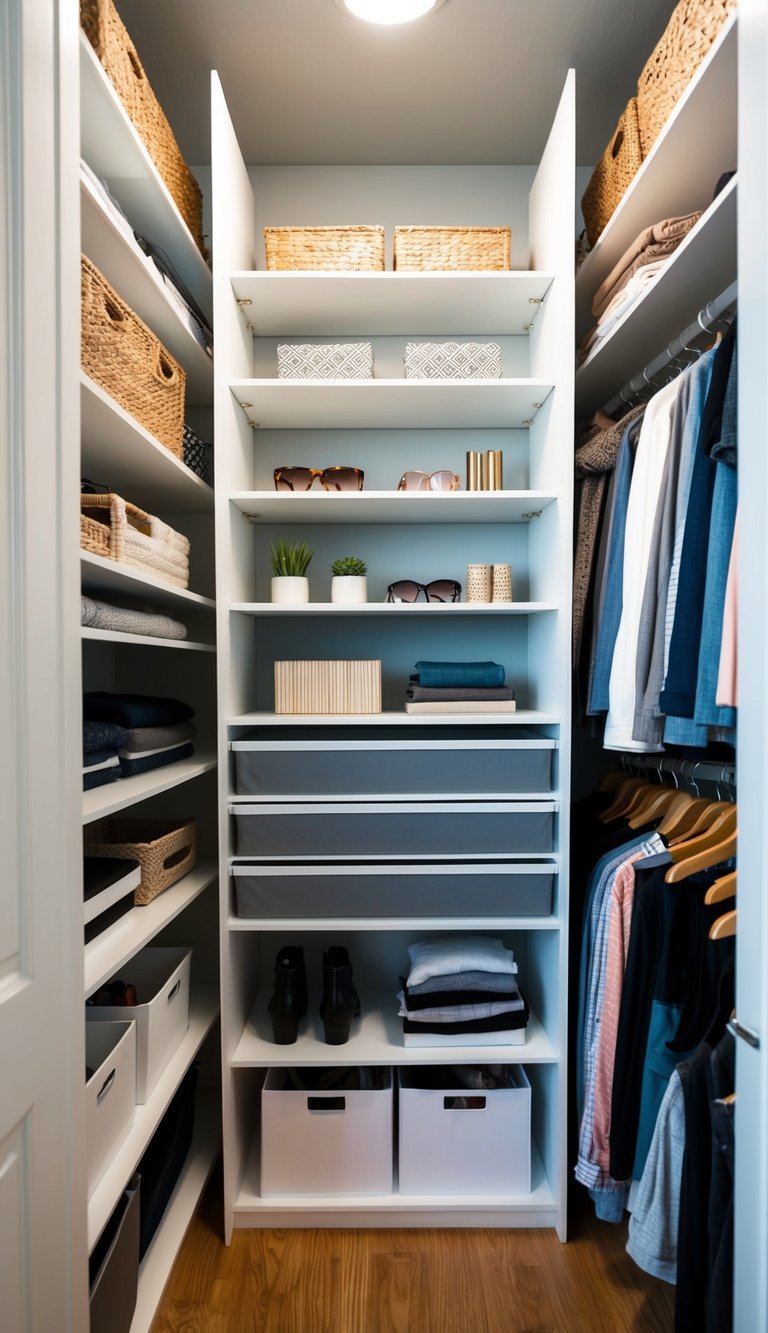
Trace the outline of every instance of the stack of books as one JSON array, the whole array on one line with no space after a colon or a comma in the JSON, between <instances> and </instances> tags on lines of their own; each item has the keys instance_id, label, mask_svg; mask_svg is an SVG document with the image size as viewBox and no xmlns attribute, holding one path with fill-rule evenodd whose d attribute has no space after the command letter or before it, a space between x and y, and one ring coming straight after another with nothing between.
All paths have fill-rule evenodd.
<instances>
[{"instance_id":1,"label":"stack of books","mask_svg":"<svg viewBox=\"0 0 768 1333\"><path fill-rule=\"evenodd\" d=\"M408 714L431 713L510 713L516 710L514 690L505 683L505 667L492 661L478 662L458 662L418 661L407 688L405 709Z\"/></svg>"}]
</instances>

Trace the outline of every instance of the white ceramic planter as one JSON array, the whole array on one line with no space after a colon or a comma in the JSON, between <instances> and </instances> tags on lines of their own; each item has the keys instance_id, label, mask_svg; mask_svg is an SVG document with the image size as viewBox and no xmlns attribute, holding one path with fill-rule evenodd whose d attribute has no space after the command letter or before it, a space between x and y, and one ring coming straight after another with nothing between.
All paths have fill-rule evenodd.
<instances>
[{"instance_id":1,"label":"white ceramic planter","mask_svg":"<svg viewBox=\"0 0 768 1333\"><path fill-rule=\"evenodd\" d=\"M271 579L271 599L273 603L290 604L301 604L309 602L309 582L307 576L278 576Z\"/></svg>"},{"instance_id":2,"label":"white ceramic planter","mask_svg":"<svg viewBox=\"0 0 768 1333\"><path fill-rule=\"evenodd\" d=\"M366 575L358 576L332 576L331 599L332 603L350 604L367 602L367 579Z\"/></svg>"}]
</instances>

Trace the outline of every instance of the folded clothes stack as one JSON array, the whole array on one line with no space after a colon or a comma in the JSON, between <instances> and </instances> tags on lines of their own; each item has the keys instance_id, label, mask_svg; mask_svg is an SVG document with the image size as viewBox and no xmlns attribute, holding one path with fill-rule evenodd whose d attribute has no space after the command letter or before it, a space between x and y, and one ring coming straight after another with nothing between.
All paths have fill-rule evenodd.
<instances>
[{"instance_id":1,"label":"folded clothes stack","mask_svg":"<svg viewBox=\"0 0 768 1333\"><path fill-rule=\"evenodd\" d=\"M514 690L505 683L505 671L504 666L494 662L462 662L418 661L407 688L405 710L410 713L514 712L516 708Z\"/></svg>"},{"instance_id":2,"label":"folded clothes stack","mask_svg":"<svg viewBox=\"0 0 768 1333\"><path fill-rule=\"evenodd\" d=\"M167 615L109 604L81 595L81 626L113 632L180 640L187 638L187 629L182 623Z\"/></svg>"},{"instance_id":3,"label":"folded clothes stack","mask_svg":"<svg viewBox=\"0 0 768 1333\"><path fill-rule=\"evenodd\" d=\"M111 723L86 720L83 724L83 790L89 790L121 778L119 749L126 744L128 734L125 728Z\"/></svg>"},{"instance_id":4,"label":"folded clothes stack","mask_svg":"<svg viewBox=\"0 0 768 1333\"><path fill-rule=\"evenodd\" d=\"M94 692L83 695L84 727L98 727L116 734L115 753L119 767L115 777L127 777L160 768L191 756L195 750L191 742L197 731L191 720L194 715L192 708L183 701L157 696Z\"/></svg>"},{"instance_id":5,"label":"folded clothes stack","mask_svg":"<svg viewBox=\"0 0 768 1333\"><path fill-rule=\"evenodd\" d=\"M498 939L481 936L458 936L419 942L409 946L410 968L408 978L401 978L403 989L398 994L405 1046L434 1046L523 1044L530 1011L517 986L517 966L512 952Z\"/></svg>"},{"instance_id":6,"label":"folded clothes stack","mask_svg":"<svg viewBox=\"0 0 768 1333\"><path fill-rule=\"evenodd\" d=\"M624 252L593 297L592 312L597 322L584 338L578 350L578 359L581 364L592 354L612 332L620 320L647 292L658 279L672 256L701 216L700 210L684 216L666 219L645 228Z\"/></svg>"}]
</instances>

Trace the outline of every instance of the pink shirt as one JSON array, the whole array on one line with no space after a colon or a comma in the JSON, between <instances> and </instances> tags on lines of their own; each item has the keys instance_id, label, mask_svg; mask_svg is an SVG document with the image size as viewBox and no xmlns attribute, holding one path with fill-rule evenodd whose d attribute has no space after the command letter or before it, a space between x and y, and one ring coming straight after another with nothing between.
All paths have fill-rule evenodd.
<instances>
[{"instance_id":1,"label":"pink shirt","mask_svg":"<svg viewBox=\"0 0 768 1333\"><path fill-rule=\"evenodd\" d=\"M609 1172L612 1086L621 999L628 951L631 921L636 881L634 863L643 858L643 853L634 853L621 865L615 875L612 887L603 1001L595 1060L593 1135L594 1159L604 1171Z\"/></svg>"}]
</instances>

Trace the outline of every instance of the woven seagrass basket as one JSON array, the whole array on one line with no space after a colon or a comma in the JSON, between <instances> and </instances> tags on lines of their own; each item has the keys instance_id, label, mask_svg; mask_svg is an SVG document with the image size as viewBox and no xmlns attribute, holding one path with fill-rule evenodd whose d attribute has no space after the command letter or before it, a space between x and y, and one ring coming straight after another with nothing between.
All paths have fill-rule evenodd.
<instances>
[{"instance_id":1,"label":"woven seagrass basket","mask_svg":"<svg viewBox=\"0 0 768 1333\"><path fill-rule=\"evenodd\" d=\"M162 521L113 493L95 494L81 494L81 549L143 570L158 579L186 589L189 575L189 540Z\"/></svg>"},{"instance_id":2,"label":"woven seagrass basket","mask_svg":"<svg viewBox=\"0 0 768 1333\"><path fill-rule=\"evenodd\" d=\"M146 905L189 872L197 863L197 821L193 819L183 821L148 817L141 819L112 819L98 822L90 826L84 842L84 851L87 856L137 860L141 868L141 881L134 893L134 906Z\"/></svg>"},{"instance_id":3,"label":"woven seagrass basket","mask_svg":"<svg viewBox=\"0 0 768 1333\"><path fill-rule=\"evenodd\" d=\"M379 226L351 225L347 226L284 227L265 227L266 265L269 270L384 271L384 228Z\"/></svg>"},{"instance_id":4,"label":"woven seagrass basket","mask_svg":"<svg viewBox=\"0 0 768 1333\"><path fill-rule=\"evenodd\" d=\"M118 295L93 263L83 255L81 261L81 360L83 369L141 425L176 457L182 457L186 373L155 335Z\"/></svg>"},{"instance_id":5,"label":"woven seagrass basket","mask_svg":"<svg viewBox=\"0 0 768 1333\"><path fill-rule=\"evenodd\" d=\"M394 269L402 271L497 271L510 269L511 229L507 227L423 226L399 226L394 228Z\"/></svg>"},{"instance_id":6,"label":"woven seagrass basket","mask_svg":"<svg viewBox=\"0 0 768 1333\"><path fill-rule=\"evenodd\" d=\"M677 102L708 52L728 17L736 10L738 0L680 0L672 14L664 32L648 60L638 80L637 97L640 137L643 156L647 156Z\"/></svg>"},{"instance_id":7,"label":"woven seagrass basket","mask_svg":"<svg viewBox=\"0 0 768 1333\"><path fill-rule=\"evenodd\" d=\"M153 91L135 47L111 0L80 0L80 24L113 85L118 96L147 149L203 256L208 257L202 234L202 196L199 185L186 164L169 123Z\"/></svg>"},{"instance_id":8,"label":"woven seagrass basket","mask_svg":"<svg viewBox=\"0 0 768 1333\"><path fill-rule=\"evenodd\" d=\"M632 97L627 105L608 144L594 170L581 202L585 225L590 246L594 245L610 218L641 165L643 160L638 123L637 101Z\"/></svg>"}]
</instances>

